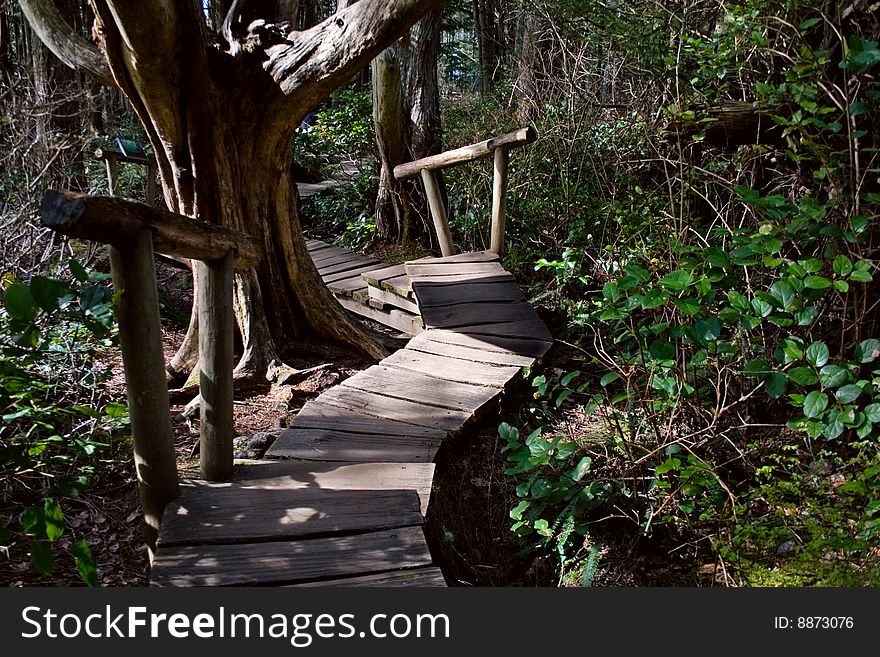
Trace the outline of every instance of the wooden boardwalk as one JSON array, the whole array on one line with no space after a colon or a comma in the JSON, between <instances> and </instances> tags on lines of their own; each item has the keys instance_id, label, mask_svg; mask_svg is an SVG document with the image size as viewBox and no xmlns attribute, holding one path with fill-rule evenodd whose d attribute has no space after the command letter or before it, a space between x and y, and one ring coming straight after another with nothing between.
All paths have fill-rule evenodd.
<instances>
[{"instance_id":1,"label":"wooden boardwalk","mask_svg":"<svg viewBox=\"0 0 880 657\"><path fill-rule=\"evenodd\" d=\"M181 498L168 507L160 532L158 550L151 572L151 584L161 586L445 586L443 575L433 562L422 528L434 471L433 459L443 439L460 431L471 419L488 410L522 368L531 366L549 350L553 339L493 252L467 253L441 258L428 258L392 266L319 241L308 241L309 251L324 281L347 309L413 336L405 347L373 366L350 377L306 404L266 454L266 460L237 467L233 482L183 481Z\"/></svg>"}]
</instances>

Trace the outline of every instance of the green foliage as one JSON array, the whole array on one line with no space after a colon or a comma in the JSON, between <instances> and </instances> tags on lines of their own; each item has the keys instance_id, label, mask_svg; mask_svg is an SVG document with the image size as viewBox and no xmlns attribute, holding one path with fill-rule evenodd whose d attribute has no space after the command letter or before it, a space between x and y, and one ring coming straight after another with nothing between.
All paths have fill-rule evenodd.
<instances>
[{"instance_id":1,"label":"green foliage","mask_svg":"<svg viewBox=\"0 0 880 657\"><path fill-rule=\"evenodd\" d=\"M3 426L0 430L0 479L17 484L3 488L4 509L18 504L24 506L17 518L3 518L3 538L7 552L18 543L28 543L32 566L43 576L52 572L55 552L52 546L60 544L65 528L63 512L57 497L78 495L87 487L90 477L108 462L106 458L111 432L127 423L127 411L121 404L107 404L101 412L80 402L81 398L93 398L110 372L99 369L93 358L96 349L108 347L115 335L111 290L106 284L107 275L86 271L76 260L69 261L73 283L36 275L26 284L4 276L3 305L0 315L0 406L3 410ZM98 582L95 561L87 544L76 540L66 545L83 580L92 586Z\"/></svg>"}]
</instances>

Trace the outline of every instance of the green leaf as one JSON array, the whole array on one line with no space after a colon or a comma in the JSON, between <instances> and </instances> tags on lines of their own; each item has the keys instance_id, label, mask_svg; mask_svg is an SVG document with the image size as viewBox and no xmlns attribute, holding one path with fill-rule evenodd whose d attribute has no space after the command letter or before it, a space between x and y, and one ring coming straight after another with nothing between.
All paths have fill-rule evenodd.
<instances>
[{"instance_id":1,"label":"green leaf","mask_svg":"<svg viewBox=\"0 0 880 657\"><path fill-rule=\"evenodd\" d=\"M603 295L605 299L613 303L617 301L621 298L621 294L619 289L617 283L613 282L607 282L603 287Z\"/></svg>"},{"instance_id":2,"label":"green leaf","mask_svg":"<svg viewBox=\"0 0 880 657\"><path fill-rule=\"evenodd\" d=\"M826 289L832 285L832 280L822 276L811 275L806 277L804 280L804 286L811 289L821 290Z\"/></svg>"},{"instance_id":3,"label":"green leaf","mask_svg":"<svg viewBox=\"0 0 880 657\"><path fill-rule=\"evenodd\" d=\"M794 362L798 361L805 356L802 344L799 339L787 338L781 342L781 348L785 358L783 359L785 363Z\"/></svg>"},{"instance_id":4,"label":"green leaf","mask_svg":"<svg viewBox=\"0 0 880 657\"><path fill-rule=\"evenodd\" d=\"M795 293L793 289L788 283L782 281L778 281L770 287L770 293L780 304L782 308L786 310L790 309L794 302L795 298Z\"/></svg>"},{"instance_id":5,"label":"green leaf","mask_svg":"<svg viewBox=\"0 0 880 657\"><path fill-rule=\"evenodd\" d=\"M821 341L818 341L811 344L806 351L806 358L808 363L814 367L820 368L826 364L829 358L829 349L825 343Z\"/></svg>"},{"instance_id":6,"label":"green leaf","mask_svg":"<svg viewBox=\"0 0 880 657\"><path fill-rule=\"evenodd\" d=\"M98 586L98 574L96 560L90 548L86 542L82 540L77 540L70 545L69 549L71 553L75 558L77 570L81 578L88 586L93 587Z\"/></svg>"},{"instance_id":7,"label":"green leaf","mask_svg":"<svg viewBox=\"0 0 880 657\"><path fill-rule=\"evenodd\" d=\"M643 309L651 309L659 307L666 303L668 299L668 294L661 289L656 287L648 290L642 298L641 305Z\"/></svg>"},{"instance_id":8,"label":"green leaf","mask_svg":"<svg viewBox=\"0 0 880 657\"><path fill-rule=\"evenodd\" d=\"M591 457L585 455L572 470L569 475L572 480L579 482L590 468L592 461Z\"/></svg>"},{"instance_id":9,"label":"green leaf","mask_svg":"<svg viewBox=\"0 0 880 657\"><path fill-rule=\"evenodd\" d=\"M708 342L715 340L721 335L721 327L719 319L716 317L706 319L697 321L695 324L695 330L700 338Z\"/></svg>"},{"instance_id":10,"label":"green leaf","mask_svg":"<svg viewBox=\"0 0 880 657\"><path fill-rule=\"evenodd\" d=\"M818 315L818 309L814 307L806 307L796 312L794 315L796 321L799 326L809 326L813 324Z\"/></svg>"},{"instance_id":11,"label":"green leaf","mask_svg":"<svg viewBox=\"0 0 880 657\"><path fill-rule=\"evenodd\" d=\"M843 432L845 428L843 423L838 419L834 419L834 420L826 424L823 430L823 434L826 439L832 440L840 436Z\"/></svg>"},{"instance_id":12,"label":"green leaf","mask_svg":"<svg viewBox=\"0 0 880 657\"><path fill-rule=\"evenodd\" d=\"M865 270L856 269L850 274L849 279L853 281L864 283L872 282L873 278L870 272Z\"/></svg>"},{"instance_id":13,"label":"green leaf","mask_svg":"<svg viewBox=\"0 0 880 657\"><path fill-rule=\"evenodd\" d=\"M697 300L690 298L684 298L680 299L675 299L674 304L685 316L690 316L696 315L700 310L700 305Z\"/></svg>"},{"instance_id":14,"label":"green leaf","mask_svg":"<svg viewBox=\"0 0 880 657\"><path fill-rule=\"evenodd\" d=\"M610 372L601 377L600 382L601 387L605 387L612 382L621 378L617 372Z\"/></svg>"},{"instance_id":15,"label":"green leaf","mask_svg":"<svg viewBox=\"0 0 880 657\"><path fill-rule=\"evenodd\" d=\"M874 339L868 339L863 341L856 347L854 355L857 361L862 364L874 361L880 354L880 340Z\"/></svg>"},{"instance_id":16,"label":"green leaf","mask_svg":"<svg viewBox=\"0 0 880 657\"><path fill-rule=\"evenodd\" d=\"M849 257L842 254L835 257L833 262L832 269L837 276L846 277L853 271L853 264Z\"/></svg>"},{"instance_id":17,"label":"green leaf","mask_svg":"<svg viewBox=\"0 0 880 657\"><path fill-rule=\"evenodd\" d=\"M849 290L849 283L844 280L834 280L834 288L838 291L843 294L847 293Z\"/></svg>"},{"instance_id":18,"label":"green leaf","mask_svg":"<svg viewBox=\"0 0 880 657\"><path fill-rule=\"evenodd\" d=\"M4 300L5 308L11 317L28 322L32 321L38 315L39 309L28 286L17 283L9 286L5 291Z\"/></svg>"},{"instance_id":19,"label":"green leaf","mask_svg":"<svg viewBox=\"0 0 880 657\"><path fill-rule=\"evenodd\" d=\"M69 293L67 286L61 281L41 276L34 276L30 282L30 289L34 301L44 312L52 312L59 309L59 301Z\"/></svg>"},{"instance_id":20,"label":"green leaf","mask_svg":"<svg viewBox=\"0 0 880 657\"><path fill-rule=\"evenodd\" d=\"M511 519L518 520L522 520L522 514L531 506L531 502L528 500L522 500L510 511L510 515Z\"/></svg>"},{"instance_id":21,"label":"green leaf","mask_svg":"<svg viewBox=\"0 0 880 657\"><path fill-rule=\"evenodd\" d=\"M838 389L835 393L836 398L843 404L847 404L856 400L862 392L862 389L857 385L853 384L849 384Z\"/></svg>"},{"instance_id":22,"label":"green leaf","mask_svg":"<svg viewBox=\"0 0 880 657\"><path fill-rule=\"evenodd\" d=\"M633 264L629 264L624 267L625 272L631 277L640 283L647 282L651 277L650 273L642 267Z\"/></svg>"},{"instance_id":23,"label":"green leaf","mask_svg":"<svg viewBox=\"0 0 880 657\"><path fill-rule=\"evenodd\" d=\"M809 418L819 418L828 406L829 399L827 394L817 391L811 391L804 400L804 414Z\"/></svg>"},{"instance_id":24,"label":"green leaf","mask_svg":"<svg viewBox=\"0 0 880 657\"><path fill-rule=\"evenodd\" d=\"M40 575L47 576L52 572L54 561L53 555L48 543L32 541L30 545L30 549L31 563Z\"/></svg>"},{"instance_id":25,"label":"green leaf","mask_svg":"<svg viewBox=\"0 0 880 657\"><path fill-rule=\"evenodd\" d=\"M78 282L83 283L88 282L89 278L88 272L84 268L76 259L71 259L69 262L69 267L71 272L74 277Z\"/></svg>"},{"instance_id":26,"label":"green leaf","mask_svg":"<svg viewBox=\"0 0 880 657\"><path fill-rule=\"evenodd\" d=\"M659 465L655 469L656 475L662 475L673 470L677 469L681 467L681 460L675 457L669 457L663 464Z\"/></svg>"},{"instance_id":27,"label":"green leaf","mask_svg":"<svg viewBox=\"0 0 880 657\"><path fill-rule=\"evenodd\" d=\"M755 298L751 300L751 305L755 312L759 317L767 317L773 310L773 306L765 301Z\"/></svg>"},{"instance_id":28,"label":"green leaf","mask_svg":"<svg viewBox=\"0 0 880 657\"><path fill-rule=\"evenodd\" d=\"M676 355L676 349L674 345L667 341L662 339L658 339L651 342L649 346L649 352L654 359L660 361L674 360Z\"/></svg>"},{"instance_id":29,"label":"green leaf","mask_svg":"<svg viewBox=\"0 0 880 657\"><path fill-rule=\"evenodd\" d=\"M845 384L850 378L850 374L848 370L842 367L835 365L827 365L821 368L819 375L822 386L826 388L835 388Z\"/></svg>"},{"instance_id":30,"label":"green leaf","mask_svg":"<svg viewBox=\"0 0 880 657\"><path fill-rule=\"evenodd\" d=\"M688 272L681 270L674 270L659 280L659 284L664 287L676 291L683 291L692 283L693 279L692 275Z\"/></svg>"},{"instance_id":31,"label":"green leaf","mask_svg":"<svg viewBox=\"0 0 880 657\"><path fill-rule=\"evenodd\" d=\"M787 373L790 380L801 386L809 386L818 382L819 378L811 367L800 366L792 369Z\"/></svg>"},{"instance_id":32,"label":"green leaf","mask_svg":"<svg viewBox=\"0 0 880 657\"><path fill-rule=\"evenodd\" d=\"M31 534L39 536L45 536L45 523L43 517L43 508L37 505L33 505L24 509L19 516L19 520L22 530L25 534Z\"/></svg>"},{"instance_id":33,"label":"green leaf","mask_svg":"<svg viewBox=\"0 0 880 657\"><path fill-rule=\"evenodd\" d=\"M864 411L867 418L870 422L875 423L880 423L880 403L872 403L865 407Z\"/></svg>"},{"instance_id":34,"label":"green leaf","mask_svg":"<svg viewBox=\"0 0 880 657\"><path fill-rule=\"evenodd\" d=\"M46 499L44 503L44 520L46 528L46 535L49 540L54 541L61 537L64 531L64 522L63 513L58 503L51 499Z\"/></svg>"},{"instance_id":35,"label":"green leaf","mask_svg":"<svg viewBox=\"0 0 880 657\"><path fill-rule=\"evenodd\" d=\"M765 389L772 398L777 399L782 396L786 392L788 384L788 378L786 374L781 372L772 372L765 380Z\"/></svg>"},{"instance_id":36,"label":"green leaf","mask_svg":"<svg viewBox=\"0 0 880 657\"><path fill-rule=\"evenodd\" d=\"M752 309L747 298L739 292L733 291L727 292L727 297L732 307L742 312L747 312Z\"/></svg>"}]
</instances>

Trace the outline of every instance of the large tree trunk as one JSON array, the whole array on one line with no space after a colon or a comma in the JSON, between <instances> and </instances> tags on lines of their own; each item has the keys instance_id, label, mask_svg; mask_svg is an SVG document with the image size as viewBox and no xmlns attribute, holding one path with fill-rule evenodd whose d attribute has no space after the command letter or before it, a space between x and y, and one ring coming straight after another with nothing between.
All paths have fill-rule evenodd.
<instances>
[{"instance_id":1,"label":"large tree trunk","mask_svg":"<svg viewBox=\"0 0 880 657\"><path fill-rule=\"evenodd\" d=\"M372 61L374 117L381 169L376 211L377 235L380 239L397 239L404 243L430 234L430 223L421 189L413 181L396 181L391 173L396 165L441 152L440 94L437 67L439 52L442 10L435 10L428 13L412 27L407 35Z\"/></svg>"}]
</instances>

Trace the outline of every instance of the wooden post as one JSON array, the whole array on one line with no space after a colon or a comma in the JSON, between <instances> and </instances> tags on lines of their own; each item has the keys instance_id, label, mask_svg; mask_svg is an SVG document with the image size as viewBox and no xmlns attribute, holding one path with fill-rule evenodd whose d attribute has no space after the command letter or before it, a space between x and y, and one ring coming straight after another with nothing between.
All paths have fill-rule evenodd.
<instances>
[{"instance_id":1,"label":"wooden post","mask_svg":"<svg viewBox=\"0 0 880 657\"><path fill-rule=\"evenodd\" d=\"M105 153L104 158L107 172L108 182L108 192L110 196L116 196L118 192L118 173L117 160L114 153Z\"/></svg>"},{"instance_id":2,"label":"wooden post","mask_svg":"<svg viewBox=\"0 0 880 657\"><path fill-rule=\"evenodd\" d=\"M434 171L427 169L422 169L420 173L423 181L436 232L442 255L447 256L453 255L455 252L449 227L447 216L441 195L440 195Z\"/></svg>"},{"instance_id":3,"label":"wooden post","mask_svg":"<svg viewBox=\"0 0 880 657\"><path fill-rule=\"evenodd\" d=\"M503 251L504 245L508 179L508 155L507 148L502 146L495 149L494 154L494 171L490 250L500 256Z\"/></svg>"},{"instance_id":4,"label":"wooden post","mask_svg":"<svg viewBox=\"0 0 880 657\"><path fill-rule=\"evenodd\" d=\"M147 528L147 542L152 556L155 552L160 521L166 505L178 497L179 490L174 441L171 427L155 270L151 229L145 228L132 236L125 246L110 247L110 260L114 286L117 292L122 292L115 304L119 327L119 331L132 433L134 456L140 496Z\"/></svg>"},{"instance_id":5,"label":"wooden post","mask_svg":"<svg viewBox=\"0 0 880 657\"><path fill-rule=\"evenodd\" d=\"M198 294L200 371L201 417L200 438L201 472L203 478L209 481L225 481L231 479L233 472L233 338L233 253L230 249L224 257L211 261L198 263Z\"/></svg>"}]
</instances>

